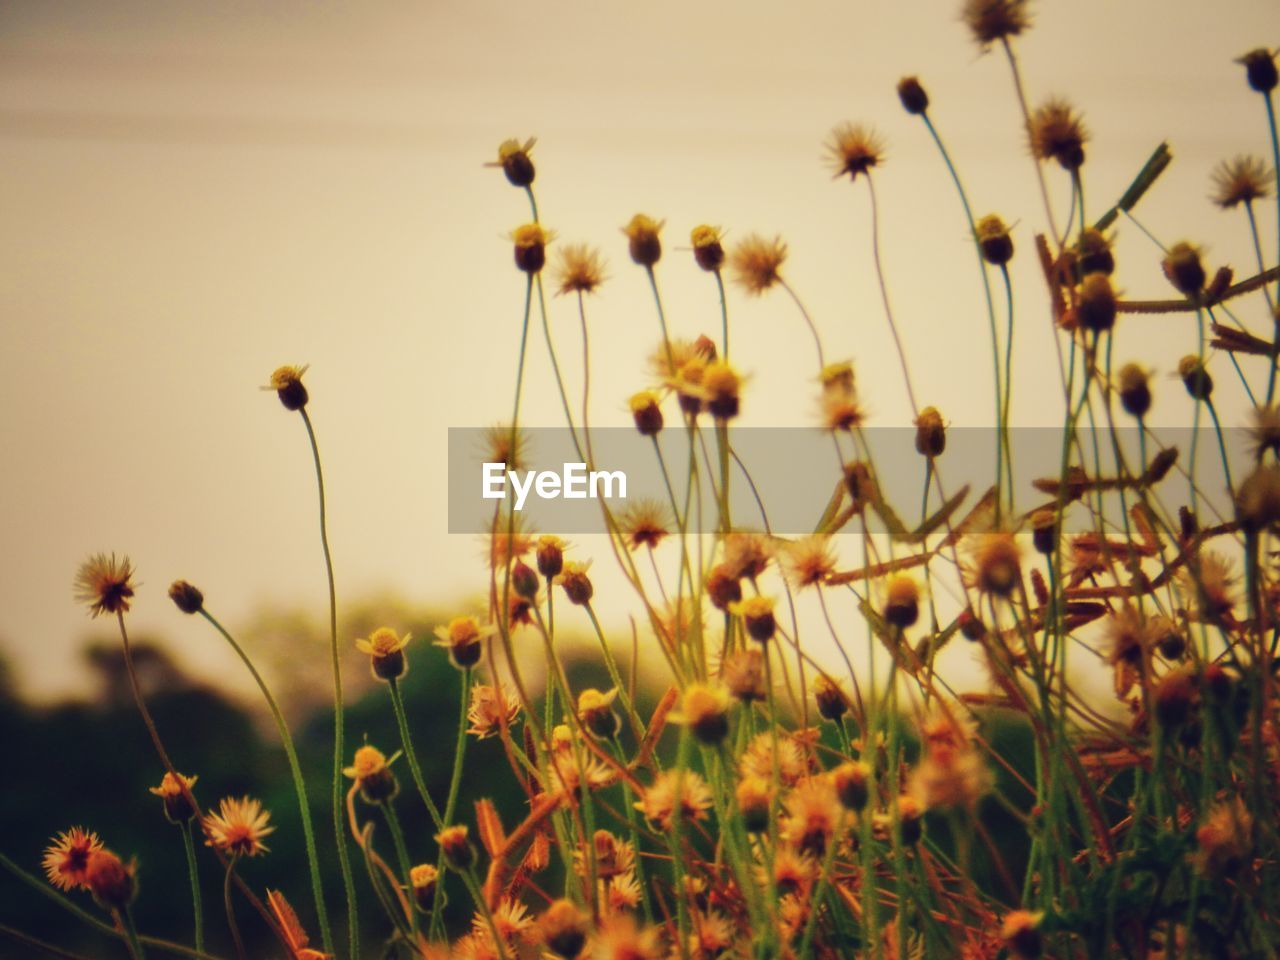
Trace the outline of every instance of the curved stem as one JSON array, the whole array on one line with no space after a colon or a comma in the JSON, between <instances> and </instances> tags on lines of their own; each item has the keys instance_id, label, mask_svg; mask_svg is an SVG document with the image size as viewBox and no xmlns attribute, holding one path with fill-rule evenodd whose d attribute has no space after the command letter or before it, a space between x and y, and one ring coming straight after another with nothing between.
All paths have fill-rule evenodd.
<instances>
[{"instance_id":1,"label":"curved stem","mask_svg":"<svg viewBox=\"0 0 1280 960\"><path fill-rule=\"evenodd\" d=\"M341 663L337 635L336 591L331 552L328 538L326 497L320 456L313 426L305 406L299 409L310 442L317 482L320 532L328 585L330 622L331 655L334 689L334 742L331 798L332 802L334 833L346 899L349 934L349 953L352 960L359 959L359 926L355 890L343 824L342 805L342 776L344 745L344 702L341 671Z\"/></svg>"}]
</instances>

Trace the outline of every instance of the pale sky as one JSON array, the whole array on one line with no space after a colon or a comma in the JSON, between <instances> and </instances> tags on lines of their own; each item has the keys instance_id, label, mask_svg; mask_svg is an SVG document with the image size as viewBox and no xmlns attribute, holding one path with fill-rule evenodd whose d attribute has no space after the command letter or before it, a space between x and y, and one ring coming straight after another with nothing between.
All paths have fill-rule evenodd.
<instances>
[{"instance_id":1,"label":"pale sky","mask_svg":"<svg viewBox=\"0 0 1280 960\"><path fill-rule=\"evenodd\" d=\"M791 248L785 273L813 312L831 358L853 358L874 425L905 424L910 414L874 281L866 189L830 179L821 143L840 121L873 123L889 143L878 173L886 269L917 391L957 425L990 423L985 309L958 202L924 126L901 110L893 88L903 74L919 74L978 211L1014 220L1020 319L1014 404L1020 424L1058 423L1060 398L1032 239L1044 220L1004 57L978 54L952 2L595 3L7 2L0 6L0 431L5 453L0 495L0 643L26 689L46 697L76 690L83 677L71 656L90 628L69 587L78 563L92 551L128 552L140 570L134 629L168 633L183 664L215 671L231 661L171 607L164 590L178 576L201 585L215 611L234 626L263 604L325 606L310 458L301 424L258 388L280 363L304 363L328 478L339 589L348 598L390 587L415 602L462 606L484 588L481 549L473 536L448 536L444 454L448 426L484 426L509 417L524 282L502 235L529 217L525 198L485 163L503 138L534 136L542 219L565 241L590 241L604 250L611 279L591 302L595 423L626 423L625 397L647 384L643 362L659 335L643 274L629 262L619 227L639 210L668 221L660 277L674 333L689 336L719 328L714 285L679 248L698 222L783 236ZM1084 177L1093 214L1114 201L1160 139L1169 139L1176 160L1137 212L1161 239L1205 242L1208 260L1253 272L1243 217L1208 204L1209 172L1223 157L1269 151L1263 107L1232 58L1280 42L1280 16L1273 1L1049 0L1034 5L1035 27L1016 43L1033 103L1052 93L1070 97L1092 133ZM743 423L809 426L814 409L812 344L793 308L777 294L754 302L731 290L735 362L750 376ZM1194 344L1191 320L1122 318L1116 359L1141 359L1165 375ZM1130 225L1120 224L1117 283L1134 297L1168 296L1155 248ZM560 424L544 348L535 339L526 386L526 423ZM1160 377L1154 421L1185 423L1191 407L1180 385ZM562 355L576 358L576 313L565 300L551 304ZM1214 368L1224 408L1241 417L1223 357ZM1275 205L1258 207L1270 257L1275 257ZM1067 180L1049 169L1058 209L1066 208ZM601 606L620 623L629 606Z\"/></svg>"}]
</instances>

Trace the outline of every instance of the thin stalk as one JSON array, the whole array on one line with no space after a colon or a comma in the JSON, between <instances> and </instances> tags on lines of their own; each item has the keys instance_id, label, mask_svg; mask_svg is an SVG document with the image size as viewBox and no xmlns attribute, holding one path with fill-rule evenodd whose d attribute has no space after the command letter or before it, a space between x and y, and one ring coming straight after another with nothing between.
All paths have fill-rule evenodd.
<instances>
[{"instance_id":1,"label":"thin stalk","mask_svg":"<svg viewBox=\"0 0 1280 960\"><path fill-rule=\"evenodd\" d=\"M249 671L268 705L286 753L298 805L311 877L311 882L322 939L327 952L332 952L333 946L324 896L309 803L307 798L305 781L288 726L276 701L258 670L242 647L215 617L202 607L200 613L230 645Z\"/></svg>"},{"instance_id":2,"label":"thin stalk","mask_svg":"<svg viewBox=\"0 0 1280 960\"><path fill-rule=\"evenodd\" d=\"M305 406L299 410L306 429L312 452L317 482L321 541L327 576L329 600L331 653L334 688L334 754L331 797L332 801L334 832L346 900L349 934L349 954L352 960L359 958L359 928L356 896L343 824L342 803L342 786L344 718L344 702L337 632L336 592L331 551L328 538L326 497L320 456L312 423Z\"/></svg>"}]
</instances>

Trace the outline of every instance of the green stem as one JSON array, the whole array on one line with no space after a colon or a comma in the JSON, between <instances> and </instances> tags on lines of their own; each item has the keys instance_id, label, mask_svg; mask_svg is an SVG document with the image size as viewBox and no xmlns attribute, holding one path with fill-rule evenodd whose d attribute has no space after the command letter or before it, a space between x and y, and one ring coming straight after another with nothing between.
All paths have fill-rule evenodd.
<instances>
[{"instance_id":1,"label":"green stem","mask_svg":"<svg viewBox=\"0 0 1280 960\"><path fill-rule=\"evenodd\" d=\"M327 952L332 952L333 945L323 890L311 815L304 778L288 726L276 701L260 673L244 650L217 618L203 608L199 612L229 644L247 668L265 699L277 728L289 765L302 824L314 898L322 940Z\"/></svg>"},{"instance_id":2,"label":"green stem","mask_svg":"<svg viewBox=\"0 0 1280 960\"><path fill-rule=\"evenodd\" d=\"M331 655L334 689L334 743L331 798L332 802L334 834L345 893L349 935L349 955L352 960L360 958L358 916L355 891L343 822L342 786L344 719L344 704L340 657L337 635L336 591L331 552L328 537L326 496L321 461L313 425L304 405L299 411L306 429L312 452L318 488L320 532L328 585L330 622Z\"/></svg>"}]
</instances>

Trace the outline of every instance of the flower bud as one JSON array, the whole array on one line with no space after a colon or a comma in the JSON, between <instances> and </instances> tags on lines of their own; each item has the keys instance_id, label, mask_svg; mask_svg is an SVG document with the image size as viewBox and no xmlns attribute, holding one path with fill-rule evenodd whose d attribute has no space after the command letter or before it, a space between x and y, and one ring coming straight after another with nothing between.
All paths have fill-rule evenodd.
<instances>
[{"instance_id":1,"label":"flower bud","mask_svg":"<svg viewBox=\"0 0 1280 960\"><path fill-rule=\"evenodd\" d=\"M917 115L924 114L927 110L929 103L928 95L916 76L910 76L900 79L897 88L898 95L904 109L910 114Z\"/></svg>"}]
</instances>

